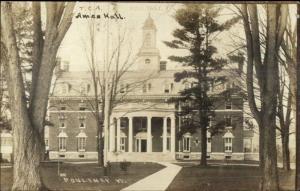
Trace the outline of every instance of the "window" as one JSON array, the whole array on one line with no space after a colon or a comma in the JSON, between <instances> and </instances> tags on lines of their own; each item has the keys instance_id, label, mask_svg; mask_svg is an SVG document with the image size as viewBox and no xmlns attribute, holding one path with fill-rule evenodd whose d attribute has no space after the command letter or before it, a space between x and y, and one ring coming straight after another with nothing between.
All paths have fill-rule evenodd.
<instances>
[{"instance_id":1,"label":"window","mask_svg":"<svg viewBox=\"0 0 300 191\"><path fill-rule=\"evenodd\" d=\"M120 87L120 93L125 93L125 91L124 84L121 84Z\"/></svg>"},{"instance_id":2,"label":"window","mask_svg":"<svg viewBox=\"0 0 300 191\"><path fill-rule=\"evenodd\" d=\"M174 88L174 84L172 83L171 82L170 87L171 92L172 92Z\"/></svg>"},{"instance_id":3,"label":"window","mask_svg":"<svg viewBox=\"0 0 300 191\"><path fill-rule=\"evenodd\" d=\"M232 109L232 104L231 100L226 100L225 103L225 109Z\"/></svg>"},{"instance_id":4,"label":"window","mask_svg":"<svg viewBox=\"0 0 300 191\"><path fill-rule=\"evenodd\" d=\"M84 103L80 103L79 106L79 110L81 111L85 111L86 109L86 105Z\"/></svg>"},{"instance_id":5,"label":"window","mask_svg":"<svg viewBox=\"0 0 300 191\"><path fill-rule=\"evenodd\" d=\"M147 92L147 88L146 84L144 84L142 89L143 93L146 93Z\"/></svg>"},{"instance_id":6,"label":"window","mask_svg":"<svg viewBox=\"0 0 300 191\"><path fill-rule=\"evenodd\" d=\"M226 127L232 126L232 120L231 116L225 116L225 123Z\"/></svg>"},{"instance_id":7,"label":"window","mask_svg":"<svg viewBox=\"0 0 300 191\"><path fill-rule=\"evenodd\" d=\"M120 151L126 152L125 151L125 149L126 137L121 137L120 140Z\"/></svg>"},{"instance_id":8,"label":"window","mask_svg":"<svg viewBox=\"0 0 300 191\"><path fill-rule=\"evenodd\" d=\"M151 60L150 62L150 59L145 59L145 64L150 64Z\"/></svg>"},{"instance_id":9,"label":"window","mask_svg":"<svg viewBox=\"0 0 300 191\"><path fill-rule=\"evenodd\" d=\"M81 120L79 128L85 128L85 123L82 121Z\"/></svg>"},{"instance_id":10,"label":"window","mask_svg":"<svg viewBox=\"0 0 300 191\"><path fill-rule=\"evenodd\" d=\"M232 152L232 138L226 137L224 141L225 141L225 146L224 144L225 148L225 152Z\"/></svg>"},{"instance_id":11,"label":"window","mask_svg":"<svg viewBox=\"0 0 300 191\"><path fill-rule=\"evenodd\" d=\"M66 106L62 106L61 105L60 110L66 110Z\"/></svg>"},{"instance_id":12,"label":"window","mask_svg":"<svg viewBox=\"0 0 300 191\"><path fill-rule=\"evenodd\" d=\"M85 94L86 92L86 86L85 85L81 85L80 88L80 92L81 94Z\"/></svg>"},{"instance_id":13,"label":"window","mask_svg":"<svg viewBox=\"0 0 300 191\"><path fill-rule=\"evenodd\" d=\"M78 151L85 151L86 143L86 137L78 137Z\"/></svg>"},{"instance_id":14,"label":"window","mask_svg":"<svg viewBox=\"0 0 300 191\"><path fill-rule=\"evenodd\" d=\"M167 133L170 133L171 131L171 120L168 116L167 121Z\"/></svg>"},{"instance_id":15,"label":"window","mask_svg":"<svg viewBox=\"0 0 300 191\"><path fill-rule=\"evenodd\" d=\"M65 83L61 85L61 92L62 94L66 94L67 92L67 86L68 88L67 83L66 85Z\"/></svg>"},{"instance_id":16,"label":"window","mask_svg":"<svg viewBox=\"0 0 300 191\"><path fill-rule=\"evenodd\" d=\"M183 152L190 152L190 137L183 137Z\"/></svg>"},{"instance_id":17,"label":"window","mask_svg":"<svg viewBox=\"0 0 300 191\"><path fill-rule=\"evenodd\" d=\"M60 128L66 128L65 122L61 122L60 125L59 129Z\"/></svg>"},{"instance_id":18,"label":"window","mask_svg":"<svg viewBox=\"0 0 300 191\"><path fill-rule=\"evenodd\" d=\"M210 143L211 143L211 138L207 138L207 142Z\"/></svg>"},{"instance_id":19,"label":"window","mask_svg":"<svg viewBox=\"0 0 300 191\"><path fill-rule=\"evenodd\" d=\"M167 137L167 146L166 150L169 151L170 151L170 137Z\"/></svg>"},{"instance_id":20,"label":"window","mask_svg":"<svg viewBox=\"0 0 300 191\"><path fill-rule=\"evenodd\" d=\"M152 87L151 88L151 83L149 83L148 86L148 91L150 91Z\"/></svg>"},{"instance_id":21,"label":"window","mask_svg":"<svg viewBox=\"0 0 300 191\"><path fill-rule=\"evenodd\" d=\"M72 87L72 85L70 84L68 84L68 93L71 91Z\"/></svg>"},{"instance_id":22,"label":"window","mask_svg":"<svg viewBox=\"0 0 300 191\"><path fill-rule=\"evenodd\" d=\"M165 84L164 89L164 93L170 93L169 85L167 84Z\"/></svg>"},{"instance_id":23,"label":"window","mask_svg":"<svg viewBox=\"0 0 300 191\"><path fill-rule=\"evenodd\" d=\"M87 89L87 93L89 93L90 92L91 86L90 84L87 84L86 91Z\"/></svg>"},{"instance_id":24,"label":"window","mask_svg":"<svg viewBox=\"0 0 300 191\"><path fill-rule=\"evenodd\" d=\"M59 137L59 151L66 151L66 137Z\"/></svg>"}]
</instances>

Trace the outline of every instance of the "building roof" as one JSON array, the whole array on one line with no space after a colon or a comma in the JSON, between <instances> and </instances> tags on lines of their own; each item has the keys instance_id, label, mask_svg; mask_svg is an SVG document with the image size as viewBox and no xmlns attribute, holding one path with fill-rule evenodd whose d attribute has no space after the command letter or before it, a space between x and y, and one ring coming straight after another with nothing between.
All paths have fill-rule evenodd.
<instances>
[{"instance_id":1,"label":"building roof","mask_svg":"<svg viewBox=\"0 0 300 191\"><path fill-rule=\"evenodd\" d=\"M234 138L234 135L229 131L228 131L224 134L223 138Z\"/></svg>"},{"instance_id":2,"label":"building roof","mask_svg":"<svg viewBox=\"0 0 300 191\"><path fill-rule=\"evenodd\" d=\"M64 138L68 137L66 133L62 131L61 131L58 136L59 137L63 137L61 138L65 137Z\"/></svg>"},{"instance_id":3,"label":"building roof","mask_svg":"<svg viewBox=\"0 0 300 191\"><path fill-rule=\"evenodd\" d=\"M82 138L86 138L87 136L85 132L81 131L76 137Z\"/></svg>"},{"instance_id":4,"label":"building roof","mask_svg":"<svg viewBox=\"0 0 300 191\"><path fill-rule=\"evenodd\" d=\"M154 21L150 15L149 13L149 15L145 22L144 23L143 29L156 29L156 27L154 23Z\"/></svg>"}]
</instances>

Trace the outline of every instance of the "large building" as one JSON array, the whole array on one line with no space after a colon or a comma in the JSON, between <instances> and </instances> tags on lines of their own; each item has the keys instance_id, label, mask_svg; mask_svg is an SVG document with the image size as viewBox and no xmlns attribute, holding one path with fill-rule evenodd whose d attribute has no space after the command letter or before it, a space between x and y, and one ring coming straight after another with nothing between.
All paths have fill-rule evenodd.
<instances>
[{"instance_id":1,"label":"large building","mask_svg":"<svg viewBox=\"0 0 300 191\"><path fill-rule=\"evenodd\" d=\"M118 83L118 104L113 109L110 119L108 161L166 161L199 159L201 155L201 145L200 132L186 133L182 136L176 136L180 132L181 118L178 114L181 108L180 103L167 102L171 98L180 97L180 91L193 85L192 81L188 80L180 82L174 82L174 74L180 70L167 70L166 62L160 60L160 52L156 45L156 27L150 15L146 20L143 27L143 41L138 56L137 62L138 68L134 71L126 71ZM75 72L69 71L68 63L60 63L56 71L60 73L57 80L53 95L50 96L49 107L49 119L55 125L49 128L49 134L46 141L49 146L49 153L50 159L64 158L69 159L97 159L96 144L96 123L93 111L93 92L91 76L90 72ZM244 100L237 94L233 94L226 100L222 97L216 97L215 108L215 117L211 120L211 124L221 120L226 120L226 128L220 133L213 136L208 132L208 159L221 159L245 160L244 140L251 140L251 132L244 128L243 106ZM225 71L215 75L230 75L230 79L224 84L215 84L211 89L211 95L227 88L237 81L232 74Z\"/></svg>"}]
</instances>

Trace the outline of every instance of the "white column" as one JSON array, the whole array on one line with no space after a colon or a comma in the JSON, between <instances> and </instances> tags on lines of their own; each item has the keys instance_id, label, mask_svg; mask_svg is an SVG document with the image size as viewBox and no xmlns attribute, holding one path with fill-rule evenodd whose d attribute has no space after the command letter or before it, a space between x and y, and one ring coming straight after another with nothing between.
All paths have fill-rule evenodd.
<instances>
[{"instance_id":1,"label":"white column","mask_svg":"<svg viewBox=\"0 0 300 191\"><path fill-rule=\"evenodd\" d=\"M109 135L110 147L109 146L110 152L113 152L115 149L115 130L114 117L111 117L110 120L110 131Z\"/></svg>"},{"instance_id":2,"label":"white column","mask_svg":"<svg viewBox=\"0 0 300 191\"><path fill-rule=\"evenodd\" d=\"M128 131L129 131L128 134L129 135L128 138L128 152L132 152L133 142L133 128L132 121L132 117L128 117L129 126Z\"/></svg>"},{"instance_id":3,"label":"white column","mask_svg":"<svg viewBox=\"0 0 300 191\"><path fill-rule=\"evenodd\" d=\"M151 116L147 116L147 152L152 152L152 141L151 126L151 118L152 118Z\"/></svg>"},{"instance_id":4,"label":"white column","mask_svg":"<svg viewBox=\"0 0 300 191\"><path fill-rule=\"evenodd\" d=\"M120 118L117 118L117 149L115 150L120 151L120 133L121 135L120 128Z\"/></svg>"},{"instance_id":5,"label":"white column","mask_svg":"<svg viewBox=\"0 0 300 191\"><path fill-rule=\"evenodd\" d=\"M163 120L163 152L165 153L167 150L167 117L164 117Z\"/></svg>"},{"instance_id":6,"label":"white column","mask_svg":"<svg viewBox=\"0 0 300 191\"><path fill-rule=\"evenodd\" d=\"M175 152L175 137L176 139L175 134L175 116L172 116L171 119L171 152Z\"/></svg>"}]
</instances>

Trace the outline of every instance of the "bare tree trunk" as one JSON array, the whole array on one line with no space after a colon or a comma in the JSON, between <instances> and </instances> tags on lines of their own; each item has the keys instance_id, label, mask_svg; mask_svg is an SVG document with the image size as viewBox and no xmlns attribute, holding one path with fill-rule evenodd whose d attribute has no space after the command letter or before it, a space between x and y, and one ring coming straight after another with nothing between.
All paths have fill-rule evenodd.
<instances>
[{"instance_id":1,"label":"bare tree trunk","mask_svg":"<svg viewBox=\"0 0 300 191\"><path fill-rule=\"evenodd\" d=\"M263 169L264 167L264 129L260 123L259 128L259 161L260 159L259 163L260 169Z\"/></svg>"},{"instance_id":2,"label":"bare tree trunk","mask_svg":"<svg viewBox=\"0 0 300 191\"><path fill-rule=\"evenodd\" d=\"M287 171L291 170L290 169L290 159L289 142L289 133L287 132L283 132L282 134L281 132L282 147L282 151L283 165L283 169Z\"/></svg>"},{"instance_id":3,"label":"bare tree trunk","mask_svg":"<svg viewBox=\"0 0 300 191\"><path fill-rule=\"evenodd\" d=\"M35 44L33 52L34 59L32 78L34 82L30 93L31 99L28 109L27 104L23 77L20 64L19 54L17 46L13 20L11 2L5 2L1 4L1 35L7 51L7 56L8 62L5 67L7 74L6 78L8 83L9 96L12 118L13 132L14 152L13 183L12 190L28 190L33 191L46 190L42 182L40 171L40 162L44 157L44 125L49 93L53 71L55 64L55 58L57 50L66 32L70 26L75 3L68 3L65 8L65 3L46 3L47 15L47 20L45 34L45 44L41 39L40 9L39 4L34 4L33 8L34 14L33 23L35 37L33 38ZM43 52L36 50L41 49L43 43Z\"/></svg>"},{"instance_id":4,"label":"bare tree trunk","mask_svg":"<svg viewBox=\"0 0 300 191\"><path fill-rule=\"evenodd\" d=\"M282 42L284 32L286 27L287 13L287 5L280 5L268 4L266 7L266 30L266 45L263 62L262 61L260 46L260 33L258 23L257 5L251 4L252 5L243 4L240 10L244 21L244 26L247 43L247 53L248 57L247 68L247 90L251 112L252 112L260 127L261 132L264 132L263 147L263 158L264 162L263 175L261 186L262 191L279 191L277 168L276 132L276 114L278 90L279 77L278 60L277 56ZM255 66L257 78L259 83L261 102L261 107L260 111L256 106L253 90L253 66Z\"/></svg>"},{"instance_id":5,"label":"bare tree trunk","mask_svg":"<svg viewBox=\"0 0 300 191\"><path fill-rule=\"evenodd\" d=\"M275 191L279 190L278 178L277 165L277 161L276 140L276 129L274 120L267 116L266 116L264 120L263 121L265 128L264 139L264 159L263 178L261 184L261 190L264 191Z\"/></svg>"},{"instance_id":6,"label":"bare tree trunk","mask_svg":"<svg viewBox=\"0 0 300 191\"><path fill-rule=\"evenodd\" d=\"M13 174L13 183L12 190L43 190L43 186L39 170L40 162L40 151L41 149L39 132L32 126L27 110L24 87L19 58L13 26L11 11L11 3L7 2L1 4L1 20L2 36L4 40L7 51L7 57L8 63L6 63L5 68L7 72L7 80L10 99L10 105L12 114L13 136L14 159Z\"/></svg>"}]
</instances>

